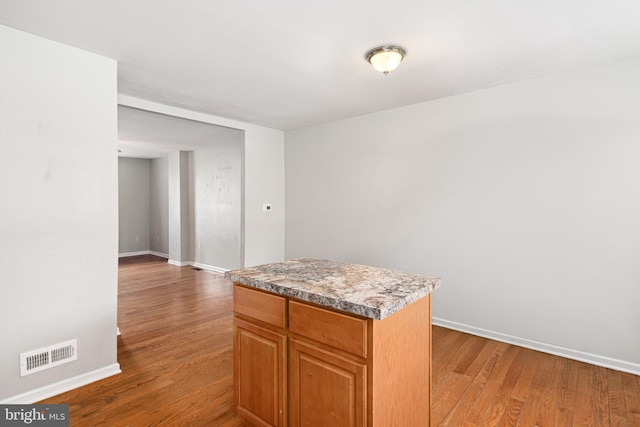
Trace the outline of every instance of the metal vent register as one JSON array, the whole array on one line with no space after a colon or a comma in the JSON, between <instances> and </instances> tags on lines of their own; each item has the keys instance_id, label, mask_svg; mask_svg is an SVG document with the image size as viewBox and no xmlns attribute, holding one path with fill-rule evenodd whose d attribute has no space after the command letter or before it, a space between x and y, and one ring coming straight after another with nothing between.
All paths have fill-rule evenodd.
<instances>
[{"instance_id":1,"label":"metal vent register","mask_svg":"<svg viewBox=\"0 0 640 427\"><path fill-rule=\"evenodd\" d=\"M72 340L31 351L20 354L20 376L24 376L56 366L73 361L77 359L77 340Z\"/></svg>"}]
</instances>

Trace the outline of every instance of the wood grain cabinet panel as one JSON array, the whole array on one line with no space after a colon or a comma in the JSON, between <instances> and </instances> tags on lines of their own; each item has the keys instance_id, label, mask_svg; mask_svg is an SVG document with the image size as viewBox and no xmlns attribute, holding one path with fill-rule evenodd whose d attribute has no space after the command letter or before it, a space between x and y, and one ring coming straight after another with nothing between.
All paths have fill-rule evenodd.
<instances>
[{"instance_id":1,"label":"wood grain cabinet panel","mask_svg":"<svg viewBox=\"0 0 640 427\"><path fill-rule=\"evenodd\" d=\"M295 426L319 427L323 426L366 427L366 364L342 357L299 340L291 339L289 347L289 379L290 423Z\"/></svg>"},{"instance_id":2,"label":"wood grain cabinet panel","mask_svg":"<svg viewBox=\"0 0 640 427\"><path fill-rule=\"evenodd\" d=\"M286 408L287 394L286 381L286 335L260 327L236 318L234 322L234 405L241 416L256 426L286 426L287 413Z\"/></svg>"},{"instance_id":3,"label":"wood grain cabinet panel","mask_svg":"<svg viewBox=\"0 0 640 427\"><path fill-rule=\"evenodd\" d=\"M233 309L235 313L250 317L277 327L282 328L286 328L286 299L282 297L264 292L234 285L233 302Z\"/></svg>"},{"instance_id":4,"label":"wood grain cabinet panel","mask_svg":"<svg viewBox=\"0 0 640 427\"><path fill-rule=\"evenodd\" d=\"M353 315L349 315L294 301L289 302L289 329L291 333L297 334L348 352L361 357L367 357L367 320Z\"/></svg>"}]
</instances>

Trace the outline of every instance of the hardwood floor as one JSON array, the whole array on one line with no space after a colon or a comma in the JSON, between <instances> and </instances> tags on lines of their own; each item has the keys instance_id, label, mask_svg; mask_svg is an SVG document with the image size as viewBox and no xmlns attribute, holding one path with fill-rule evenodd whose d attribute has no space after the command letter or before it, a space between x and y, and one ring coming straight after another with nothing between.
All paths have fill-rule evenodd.
<instances>
[{"instance_id":1,"label":"hardwood floor","mask_svg":"<svg viewBox=\"0 0 640 427\"><path fill-rule=\"evenodd\" d=\"M571 426L640 426L640 377L471 335L433 326L433 421L436 426Z\"/></svg>"},{"instance_id":2,"label":"hardwood floor","mask_svg":"<svg viewBox=\"0 0 640 427\"><path fill-rule=\"evenodd\" d=\"M99 426L244 426L232 407L232 286L221 274L170 265L163 259L151 255L121 259L119 267L118 325L122 333L118 340L118 359L122 373L46 400L47 403L69 403L71 424L78 427Z\"/></svg>"},{"instance_id":3,"label":"hardwood floor","mask_svg":"<svg viewBox=\"0 0 640 427\"><path fill-rule=\"evenodd\" d=\"M232 409L232 339L231 285L220 274L169 265L163 259L151 256L122 259L119 269L119 324L122 334L118 339L118 359L123 373L48 399L44 403L70 403L71 425L79 427L96 426L244 426ZM640 377L590 365L438 327L433 327L433 421L436 426L640 426Z\"/></svg>"}]
</instances>

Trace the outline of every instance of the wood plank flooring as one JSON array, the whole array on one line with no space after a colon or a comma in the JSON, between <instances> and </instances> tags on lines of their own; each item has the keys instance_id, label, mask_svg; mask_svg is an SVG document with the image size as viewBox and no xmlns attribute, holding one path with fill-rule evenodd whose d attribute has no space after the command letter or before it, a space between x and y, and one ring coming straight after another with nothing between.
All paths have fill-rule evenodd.
<instances>
[{"instance_id":1,"label":"wood plank flooring","mask_svg":"<svg viewBox=\"0 0 640 427\"><path fill-rule=\"evenodd\" d=\"M220 426L231 427L244 425L232 410L232 287L220 274L169 265L163 259L151 256L121 259L119 270L119 304L118 323L122 333L118 340L118 359L123 373L45 400L49 403L70 403L71 426ZM435 426L640 426L640 377L590 365L438 327L433 327L433 420Z\"/></svg>"},{"instance_id":2,"label":"wood plank flooring","mask_svg":"<svg viewBox=\"0 0 640 427\"><path fill-rule=\"evenodd\" d=\"M119 268L118 326L122 332L118 340L118 359L122 373L46 400L46 403L69 403L71 424L78 427L103 426L243 426L241 419L233 412L232 404L232 286L221 274L170 265L164 259L152 256L121 258Z\"/></svg>"},{"instance_id":3,"label":"wood plank flooring","mask_svg":"<svg viewBox=\"0 0 640 427\"><path fill-rule=\"evenodd\" d=\"M436 426L589 426L640 426L640 377L592 365L438 327L433 327L433 421Z\"/></svg>"}]
</instances>

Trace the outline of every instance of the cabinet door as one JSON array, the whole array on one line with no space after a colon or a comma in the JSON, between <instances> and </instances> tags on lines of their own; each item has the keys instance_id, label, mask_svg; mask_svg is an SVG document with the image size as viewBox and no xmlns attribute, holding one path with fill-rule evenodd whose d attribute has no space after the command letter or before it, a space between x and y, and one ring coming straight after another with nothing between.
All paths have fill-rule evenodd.
<instances>
[{"instance_id":1,"label":"cabinet door","mask_svg":"<svg viewBox=\"0 0 640 427\"><path fill-rule=\"evenodd\" d=\"M290 424L295 427L302 426L361 427L366 425L366 364L330 352L298 339L291 338L289 349L289 370Z\"/></svg>"},{"instance_id":2,"label":"cabinet door","mask_svg":"<svg viewBox=\"0 0 640 427\"><path fill-rule=\"evenodd\" d=\"M279 333L236 318L234 322L234 403L237 413L255 426L286 426L287 417L286 404L286 336Z\"/></svg>"}]
</instances>

